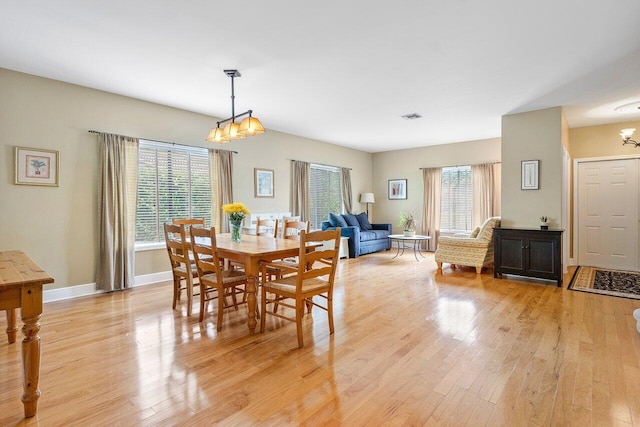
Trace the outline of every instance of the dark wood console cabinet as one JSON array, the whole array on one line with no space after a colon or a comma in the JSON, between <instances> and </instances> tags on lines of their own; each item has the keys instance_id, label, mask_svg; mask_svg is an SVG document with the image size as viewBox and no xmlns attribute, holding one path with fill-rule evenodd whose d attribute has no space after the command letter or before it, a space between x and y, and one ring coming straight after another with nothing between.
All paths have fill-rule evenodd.
<instances>
[{"instance_id":1,"label":"dark wood console cabinet","mask_svg":"<svg viewBox=\"0 0 640 427\"><path fill-rule=\"evenodd\" d=\"M563 230L554 229L546 230L523 228L494 228L494 277L498 278L505 274L510 274L558 281L556 286L561 287L563 279L562 256L562 236Z\"/></svg>"}]
</instances>

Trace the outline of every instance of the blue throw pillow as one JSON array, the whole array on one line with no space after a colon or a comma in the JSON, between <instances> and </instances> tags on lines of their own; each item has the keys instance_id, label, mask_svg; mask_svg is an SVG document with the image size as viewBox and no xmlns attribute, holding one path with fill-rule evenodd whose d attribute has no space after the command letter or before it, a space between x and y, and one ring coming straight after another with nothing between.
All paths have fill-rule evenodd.
<instances>
[{"instance_id":1,"label":"blue throw pillow","mask_svg":"<svg viewBox=\"0 0 640 427\"><path fill-rule=\"evenodd\" d=\"M356 215L348 214L343 214L342 216L346 222L349 226L354 226L360 228L360 224L355 216Z\"/></svg>"},{"instance_id":2,"label":"blue throw pillow","mask_svg":"<svg viewBox=\"0 0 640 427\"><path fill-rule=\"evenodd\" d=\"M370 230L373 228L371 224L368 219L367 213L365 212L359 213L361 214L356 215L357 221L359 222L361 230L366 231Z\"/></svg>"},{"instance_id":3,"label":"blue throw pillow","mask_svg":"<svg viewBox=\"0 0 640 427\"><path fill-rule=\"evenodd\" d=\"M329 221L332 227L347 227L347 224L348 225L343 217L339 214L330 213L329 216Z\"/></svg>"}]
</instances>

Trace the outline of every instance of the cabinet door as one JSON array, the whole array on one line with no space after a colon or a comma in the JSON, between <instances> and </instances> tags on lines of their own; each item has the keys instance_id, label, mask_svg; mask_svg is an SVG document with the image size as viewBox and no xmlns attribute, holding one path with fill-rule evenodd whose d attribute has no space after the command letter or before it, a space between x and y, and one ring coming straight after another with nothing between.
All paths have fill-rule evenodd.
<instances>
[{"instance_id":1,"label":"cabinet door","mask_svg":"<svg viewBox=\"0 0 640 427\"><path fill-rule=\"evenodd\" d=\"M525 270L525 259L523 256L523 251L524 243L522 239L505 236L501 236L500 241L499 240L501 257L499 261L499 267L503 272L508 273L508 270L521 272Z\"/></svg>"},{"instance_id":2,"label":"cabinet door","mask_svg":"<svg viewBox=\"0 0 640 427\"><path fill-rule=\"evenodd\" d=\"M557 251L558 249L554 240L544 239L538 240L534 238L530 238L527 244L529 256L528 257L528 271L536 275L542 274L555 276L557 274L555 262L556 259L559 255Z\"/></svg>"}]
</instances>

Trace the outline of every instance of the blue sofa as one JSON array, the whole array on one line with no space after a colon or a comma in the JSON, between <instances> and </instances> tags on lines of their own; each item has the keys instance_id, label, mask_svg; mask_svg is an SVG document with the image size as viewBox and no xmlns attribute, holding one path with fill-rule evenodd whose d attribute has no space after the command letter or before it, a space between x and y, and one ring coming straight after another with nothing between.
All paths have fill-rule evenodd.
<instances>
[{"instance_id":1,"label":"blue sofa","mask_svg":"<svg viewBox=\"0 0 640 427\"><path fill-rule=\"evenodd\" d=\"M371 224L366 221L367 226L362 228L372 227L367 230L361 229L361 224L355 225L355 221L351 220L352 225L345 226L340 224L336 224L334 220L322 221L322 230L333 229L337 226L341 226L341 236L345 237L349 237L348 246L349 254L349 258L354 258L358 256L383 250L389 250L391 246L390 240L388 238L392 231L392 224ZM361 219L363 214L357 215Z\"/></svg>"}]
</instances>

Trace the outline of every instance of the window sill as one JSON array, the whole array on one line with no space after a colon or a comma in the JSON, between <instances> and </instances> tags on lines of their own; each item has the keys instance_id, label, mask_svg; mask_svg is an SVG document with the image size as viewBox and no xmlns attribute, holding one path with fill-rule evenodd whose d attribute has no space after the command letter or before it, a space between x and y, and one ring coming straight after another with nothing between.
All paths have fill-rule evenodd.
<instances>
[{"instance_id":1,"label":"window sill","mask_svg":"<svg viewBox=\"0 0 640 427\"><path fill-rule=\"evenodd\" d=\"M139 252L152 250L156 250L166 248L166 246L164 242L151 242L147 243L136 243L135 246L135 252Z\"/></svg>"}]
</instances>

